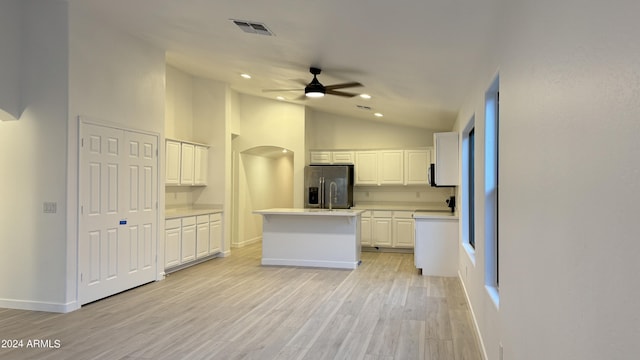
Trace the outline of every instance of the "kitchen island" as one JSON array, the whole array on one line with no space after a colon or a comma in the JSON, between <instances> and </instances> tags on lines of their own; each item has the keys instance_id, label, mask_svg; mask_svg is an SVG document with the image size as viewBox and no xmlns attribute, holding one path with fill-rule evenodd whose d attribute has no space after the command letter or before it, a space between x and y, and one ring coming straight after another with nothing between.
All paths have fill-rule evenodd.
<instances>
[{"instance_id":1,"label":"kitchen island","mask_svg":"<svg viewBox=\"0 0 640 360\"><path fill-rule=\"evenodd\" d=\"M274 208L275 209L257 210L252 213L263 215L262 258L262 265L277 265L354 269L360 264L360 218L363 210L339 209L332 210L322 209Z\"/></svg>"}]
</instances>

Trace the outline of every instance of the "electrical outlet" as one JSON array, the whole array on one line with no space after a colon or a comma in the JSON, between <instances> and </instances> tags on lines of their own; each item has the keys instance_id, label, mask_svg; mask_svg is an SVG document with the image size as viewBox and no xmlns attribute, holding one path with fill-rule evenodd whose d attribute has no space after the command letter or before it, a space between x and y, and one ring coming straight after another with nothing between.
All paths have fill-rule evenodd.
<instances>
[{"instance_id":1,"label":"electrical outlet","mask_svg":"<svg viewBox=\"0 0 640 360\"><path fill-rule=\"evenodd\" d=\"M56 213L57 211L57 202L44 202L43 205L43 213Z\"/></svg>"}]
</instances>

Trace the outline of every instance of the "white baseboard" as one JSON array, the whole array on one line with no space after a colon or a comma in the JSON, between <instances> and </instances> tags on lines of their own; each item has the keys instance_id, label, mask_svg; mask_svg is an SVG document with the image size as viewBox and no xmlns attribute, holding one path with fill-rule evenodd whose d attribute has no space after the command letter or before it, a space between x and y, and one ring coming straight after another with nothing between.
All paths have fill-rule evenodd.
<instances>
[{"instance_id":1,"label":"white baseboard","mask_svg":"<svg viewBox=\"0 0 640 360\"><path fill-rule=\"evenodd\" d=\"M232 247L239 248L246 246L262 241L262 236L258 236L251 239L246 240L236 243L232 244Z\"/></svg>"},{"instance_id":2,"label":"white baseboard","mask_svg":"<svg viewBox=\"0 0 640 360\"><path fill-rule=\"evenodd\" d=\"M41 311L45 312L62 313L67 313L79 309L80 307L76 300L65 304L61 303L56 303L36 301L21 300L5 299L0 299L0 308L5 308L19 310Z\"/></svg>"},{"instance_id":3,"label":"white baseboard","mask_svg":"<svg viewBox=\"0 0 640 360\"><path fill-rule=\"evenodd\" d=\"M483 339L480 331L475 313L469 297L469 295L464 282L461 274L458 270L458 277L462 285L466 300L469 307L475 330L477 338L480 344L481 350L482 355L484 360L488 360L488 357Z\"/></svg>"}]
</instances>

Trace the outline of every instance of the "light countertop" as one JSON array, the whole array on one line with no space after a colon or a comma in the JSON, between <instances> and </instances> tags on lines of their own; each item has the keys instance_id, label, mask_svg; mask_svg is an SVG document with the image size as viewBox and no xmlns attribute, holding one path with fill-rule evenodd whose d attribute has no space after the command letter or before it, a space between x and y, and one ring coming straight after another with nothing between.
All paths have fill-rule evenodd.
<instances>
[{"instance_id":1,"label":"light countertop","mask_svg":"<svg viewBox=\"0 0 640 360\"><path fill-rule=\"evenodd\" d=\"M259 210L253 211L254 214L267 215L291 215L314 216L341 216L354 217L362 214L365 210L351 209L335 209L331 210L327 209L319 209L297 208L272 208L270 209Z\"/></svg>"},{"instance_id":2,"label":"light countertop","mask_svg":"<svg viewBox=\"0 0 640 360\"><path fill-rule=\"evenodd\" d=\"M178 208L169 208L165 209L165 219L171 219L192 216L204 215L208 214L221 213L224 211L220 208L214 207L182 207Z\"/></svg>"},{"instance_id":3,"label":"light countertop","mask_svg":"<svg viewBox=\"0 0 640 360\"><path fill-rule=\"evenodd\" d=\"M449 211L441 212L443 211L416 211L413 215L414 220L415 219L453 219L457 220L458 216L454 213L452 213Z\"/></svg>"}]
</instances>

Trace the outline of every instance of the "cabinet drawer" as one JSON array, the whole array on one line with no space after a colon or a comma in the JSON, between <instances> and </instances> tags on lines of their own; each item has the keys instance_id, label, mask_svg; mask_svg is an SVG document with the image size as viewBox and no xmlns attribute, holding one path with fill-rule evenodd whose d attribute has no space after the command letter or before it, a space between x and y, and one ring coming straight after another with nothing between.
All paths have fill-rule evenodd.
<instances>
[{"instance_id":1,"label":"cabinet drawer","mask_svg":"<svg viewBox=\"0 0 640 360\"><path fill-rule=\"evenodd\" d=\"M209 215L199 215L196 220L198 225L199 224L210 222L209 221Z\"/></svg>"},{"instance_id":2,"label":"cabinet drawer","mask_svg":"<svg viewBox=\"0 0 640 360\"><path fill-rule=\"evenodd\" d=\"M190 216L192 217L188 217L182 218L182 226L196 225L196 217L194 216Z\"/></svg>"},{"instance_id":3,"label":"cabinet drawer","mask_svg":"<svg viewBox=\"0 0 640 360\"><path fill-rule=\"evenodd\" d=\"M169 229L180 228L181 226L181 219L179 218L175 219L165 220L165 229Z\"/></svg>"},{"instance_id":4,"label":"cabinet drawer","mask_svg":"<svg viewBox=\"0 0 640 360\"><path fill-rule=\"evenodd\" d=\"M391 218L393 213L392 211L372 211L372 216L375 217L387 218Z\"/></svg>"},{"instance_id":5,"label":"cabinet drawer","mask_svg":"<svg viewBox=\"0 0 640 360\"><path fill-rule=\"evenodd\" d=\"M220 221L221 219L221 213L214 213L216 214L211 214L210 217L210 221Z\"/></svg>"}]
</instances>

